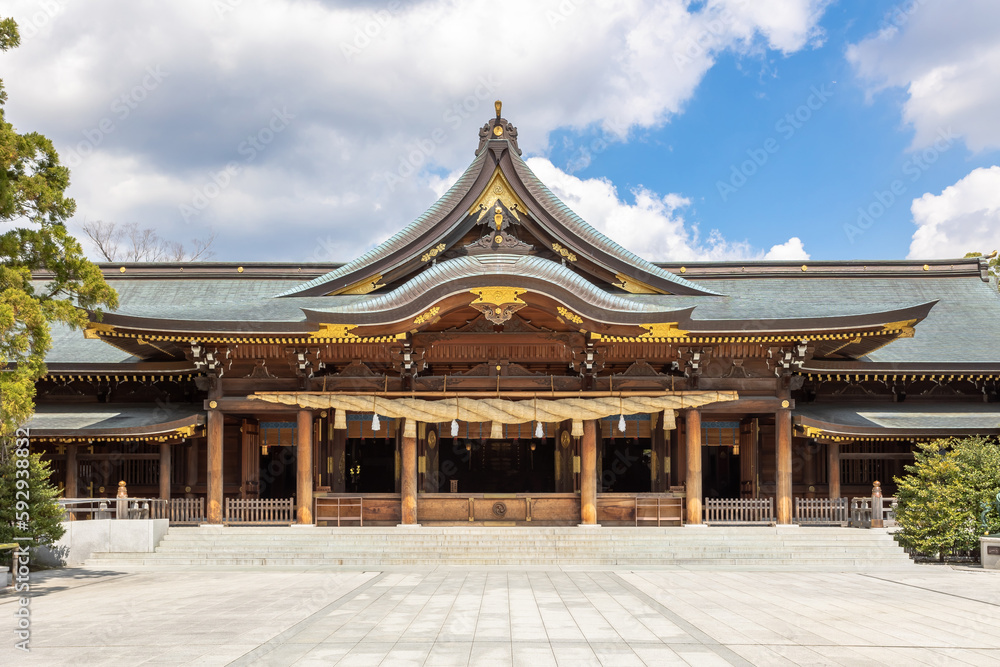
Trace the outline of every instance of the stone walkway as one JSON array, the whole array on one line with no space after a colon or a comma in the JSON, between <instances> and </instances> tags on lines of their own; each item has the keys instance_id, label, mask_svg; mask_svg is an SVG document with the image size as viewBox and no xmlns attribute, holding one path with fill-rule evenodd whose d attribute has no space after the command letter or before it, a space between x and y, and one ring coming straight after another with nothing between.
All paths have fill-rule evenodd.
<instances>
[{"instance_id":1,"label":"stone walkway","mask_svg":"<svg viewBox=\"0 0 1000 667\"><path fill-rule=\"evenodd\" d=\"M0 595L0 665L334 665L616 665L869 665L878 663L917 665L1000 665L1000 572L922 565L902 572L852 573L701 571L444 568L377 572L219 568L181 571L141 570L114 572L74 569L36 575L30 655L13 650L13 595Z\"/></svg>"}]
</instances>

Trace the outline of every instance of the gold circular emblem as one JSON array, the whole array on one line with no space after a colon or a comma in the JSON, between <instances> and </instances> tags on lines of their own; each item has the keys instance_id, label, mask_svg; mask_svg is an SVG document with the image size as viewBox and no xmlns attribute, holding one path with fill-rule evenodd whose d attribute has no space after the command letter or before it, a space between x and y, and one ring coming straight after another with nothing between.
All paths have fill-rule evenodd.
<instances>
[{"instance_id":1,"label":"gold circular emblem","mask_svg":"<svg viewBox=\"0 0 1000 667\"><path fill-rule=\"evenodd\" d=\"M494 311L497 315L501 315L502 314L502 310L500 307L496 307Z\"/></svg>"},{"instance_id":2,"label":"gold circular emblem","mask_svg":"<svg viewBox=\"0 0 1000 667\"><path fill-rule=\"evenodd\" d=\"M215 401L213 400L209 402L209 407L212 409L214 409L218 407L218 403Z\"/></svg>"},{"instance_id":3,"label":"gold circular emblem","mask_svg":"<svg viewBox=\"0 0 1000 667\"><path fill-rule=\"evenodd\" d=\"M503 133L503 127L498 125L493 128L493 133L498 137L502 135Z\"/></svg>"},{"instance_id":4,"label":"gold circular emblem","mask_svg":"<svg viewBox=\"0 0 1000 667\"><path fill-rule=\"evenodd\" d=\"M503 190L503 189L499 183L495 185L493 190L494 194L498 195L502 194Z\"/></svg>"},{"instance_id":5,"label":"gold circular emblem","mask_svg":"<svg viewBox=\"0 0 1000 667\"><path fill-rule=\"evenodd\" d=\"M565 430L561 432L560 438L560 442L563 447L568 447L570 443L571 437L569 432Z\"/></svg>"},{"instance_id":6,"label":"gold circular emblem","mask_svg":"<svg viewBox=\"0 0 1000 667\"><path fill-rule=\"evenodd\" d=\"M790 404L788 400L783 400L781 403L781 407L784 408L788 408Z\"/></svg>"},{"instance_id":7,"label":"gold circular emblem","mask_svg":"<svg viewBox=\"0 0 1000 667\"><path fill-rule=\"evenodd\" d=\"M501 244L504 240L502 236L500 235L496 235L494 239L495 243L497 244Z\"/></svg>"},{"instance_id":8,"label":"gold circular emblem","mask_svg":"<svg viewBox=\"0 0 1000 667\"><path fill-rule=\"evenodd\" d=\"M426 443L428 448L433 449L436 447L437 441L437 435L435 431L430 431L427 435Z\"/></svg>"}]
</instances>

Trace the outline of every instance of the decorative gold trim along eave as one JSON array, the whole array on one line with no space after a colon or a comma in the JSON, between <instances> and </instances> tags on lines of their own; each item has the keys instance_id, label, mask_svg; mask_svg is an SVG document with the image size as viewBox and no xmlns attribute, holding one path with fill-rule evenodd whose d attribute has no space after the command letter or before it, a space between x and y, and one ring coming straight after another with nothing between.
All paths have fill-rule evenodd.
<instances>
[{"instance_id":1,"label":"decorative gold trim along eave","mask_svg":"<svg viewBox=\"0 0 1000 667\"><path fill-rule=\"evenodd\" d=\"M110 338L138 339L142 338L148 345L150 341L213 344L275 344L356 343L387 343L406 339L406 332L376 336L357 336L346 330L342 331L344 327L353 328L357 325L337 325L321 324L319 330L307 336L305 334L291 335L231 336L201 336L192 334L160 335L113 330L98 336L98 338L124 352L132 355L134 351L120 347Z\"/></svg>"},{"instance_id":2,"label":"decorative gold trim along eave","mask_svg":"<svg viewBox=\"0 0 1000 667\"><path fill-rule=\"evenodd\" d=\"M932 381L968 381L973 382L985 380L993 380L1000 379L1000 374L987 374L964 373L959 374L939 373L932 374L920 373L838 373L802 371L796 374L824 381L866 382L871 381L882 382L903 380Z\"/></svg>"},{"instance_id":3,"label":"decorative gold trim along eave","mask_svg":"<svg viewBox=\"0 0 1000 667\"><path fill-rule=\"evenodd\" d=\"M90 444L102 442L165 442L182 438L205 437L205 427L197 426L180 427L168 433L131 436L126 435L104 436L97 435L93 436L31 436L32 442L44 443L83 443Z\"/></svg>"},{"instance_id":4,"label":"decorative gold trim along eave","mask_svg":"<svg viewBox=\"0 0 1000 667\"><path fill-rule=\"evenodd\" d=\"M109 373L80 374L76 373L50 373L43 376L42 380L79 381L91 382L98 381L126 381L130 380L134 382L157 381L161 382L171 381L191 380L197 376L193 373L173 374L136 374L123 372L119 374Z\"/></svg>"},{"instance_id":5,"label":"decorative gold trim along eave","mask_svg":"<svg viewBox=\"0 0 1000 667\"><path fill-rule=\"evenodd\" d=\"M638 325L648 329L649 333L638 336L611 336L590 331L591 338L596 341L620 343L673 343L677 342L707 344L737 343L741 344L752 343L780 343L806 341L848 340L848 344L859 343L861 337L890 335L903 333L899 330L883 330L821 334L797 333L756 336L693 336L687 331L677 328L677 323L649 324Z\"/></svg>"},{"instance_id":6,"label":"decorative gold trim along eave","mask_svg":"<svg viewBox=\"0 0 1000 667\"><path fill-rule=\"evenodd\" d=\"M948 436L912 435L884 436L834 434L820 428L799 424L794 424L794 436L842 443L859 442L890 442L907 441L920 442L937 440Z\"/></svg>"}]
</instances>

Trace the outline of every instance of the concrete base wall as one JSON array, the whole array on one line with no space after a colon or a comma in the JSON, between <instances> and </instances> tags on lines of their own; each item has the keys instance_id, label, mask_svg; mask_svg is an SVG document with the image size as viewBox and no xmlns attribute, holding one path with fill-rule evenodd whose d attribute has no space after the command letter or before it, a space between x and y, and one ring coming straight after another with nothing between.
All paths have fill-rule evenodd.
<instances>
[{"instance_id":1,"label":"concrete base wall","mask_svg":"<svg viewBox=\"0 0 1000 667\"><path fill-rule=\"evenodd\" d=\"M152 553L167 531L169 524L168 519L142 520L113 520L105 519L64 522L62 524L66 531L62 538L51 549L41 548L37 553L39 560L47 565L78 565L90 558L94 552L117 552Z\"/></svg>"},{"instance_id":2,"label":"concrete base wall","mask_svg":"<svg viewBox=\"0 0 1000 667\"><path fill-rule=\"evenodd\" d=\"M989 554L989 547L993 547L993 551L1000 551L1000 536L989 536L980 538L981 546L981 562L984 569L1000 570L1000 553Z\"/></svg>"}]
</instances>

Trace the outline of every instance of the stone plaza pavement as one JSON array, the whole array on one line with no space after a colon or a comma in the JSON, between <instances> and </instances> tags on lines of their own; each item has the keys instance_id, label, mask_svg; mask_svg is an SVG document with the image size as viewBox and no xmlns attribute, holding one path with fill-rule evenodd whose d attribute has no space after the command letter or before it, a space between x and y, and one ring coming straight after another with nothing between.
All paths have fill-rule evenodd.
<instances>
[{"instance_id":1,"label":"stone plaza pavement","mask_svg":"<svg viewBox=\"0 0 1000 667\"><path fill-rule=\"evenodd\" d=\"M925 564L907 569L866 573L594 569L415 568L365 572L342 569L264 569L234 568L110 571L71 569L35 574L30 655L13 649L13 595L0 594L0 665L426 665L760 665L1000 665L1000 572Z\"/></svg>"}]
</instances>

